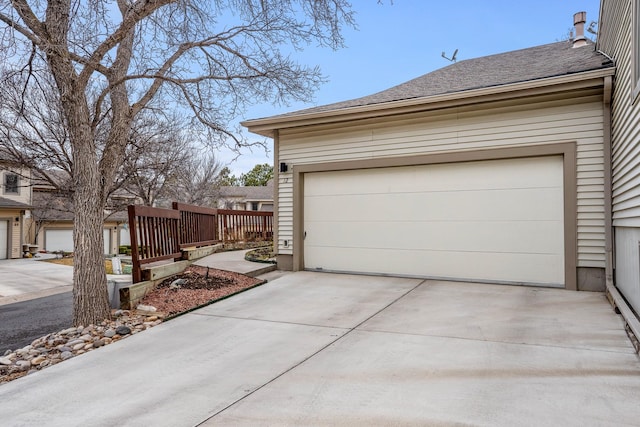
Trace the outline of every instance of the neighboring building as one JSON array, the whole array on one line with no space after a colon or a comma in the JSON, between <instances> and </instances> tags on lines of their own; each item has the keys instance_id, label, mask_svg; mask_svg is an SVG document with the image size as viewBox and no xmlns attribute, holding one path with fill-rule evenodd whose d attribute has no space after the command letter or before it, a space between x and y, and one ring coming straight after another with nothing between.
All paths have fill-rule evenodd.
<instances>
[{"instance_id":1,"label":"neighboring building","mask_svg":"<svg viewBox=\"0 0 640 427\"><path fill-rule=\"evenodd\" d=\"M224 186L220 187L219 191L218 208L223 209L243 210L264 211L273 211L274 205L274 185L273 180L269 180L266 186Z\"/></svg>"},{"instance_id":2,"label":"neighboring building","mask_svg":"<svg viewBox=\"0 0 640 427\"><path fill-rule=\"evenodd\" d=\"M601 0L597 48L612 58L616 64L616 69L611 106L612 115L610 122L612 164L612 204L615 245L615 284L636 312L640 314L640 111L640 0Z\"/></svg>"},{"instance_id":3,"label":"neighboring building","mask_svg":"<svg viewBox=\"0 0 640 427\"><path fill-rule=\"evenodd\" d=\"M23 253L23 243L25 243L32 200L32 193L30 183L30 175L28 171L0 159L0 259L21 258Z\"/></svg>"},{"instance_id":4,"label":"neighboring building","mask_svg":"<svg viewBox=\"0 0 640 427\"><path fill-rule=\"evenodd\" d=\"M67 172L53 170L47 172L50 179L55 179L56 187L45 178L33 179L32 202L33 208L29 227L28 240L37 244L40 250L51 252L59 251L70 252L74 251L73 234L73 225L74 217L72 201L72 196L69 191L60 191L57 186L69 189L71 186L69 182L70 178ZM104 254L118 254L118 246L129 244L128 218L126 210L126 205L136 203L136 198L122 192L110 196L107 208L104 213Z\"/></svg>"},{"instance_id":5,"label":"neighboring building","mask_svg":"<svg viewBox=\"0 0 640 427\"><path fill-rule=\"evenodd\" d=\"M485 57L461 61L382 92L357 99L243 123L251 131L274 139L276 193L277 255L279 269L348 272L512 284L524 284L586 290L604 290L607 263L610 259L611 228L607 228L608 148L608 109L614 64L583 37L585 14L577 14L576 39Z\"/></svg>"},{"instance_id":6,"label":"neighboring building","mask_svg":"<svg viewBox=\"0 0 640 427\"><path fill-rule=\"evenodd\" d=\"M50 252L60 251L69 252L74 252L73 235L73 224L74 216L70 196L59 195L47 189L36 186L33 192L33 224L31 228L31 240L36 242L40 249ZM128 219L126 211L106 212L103 228L104 243L104 254L117 254L119 245L129 244Z\"/></svg>"}]
</instances>

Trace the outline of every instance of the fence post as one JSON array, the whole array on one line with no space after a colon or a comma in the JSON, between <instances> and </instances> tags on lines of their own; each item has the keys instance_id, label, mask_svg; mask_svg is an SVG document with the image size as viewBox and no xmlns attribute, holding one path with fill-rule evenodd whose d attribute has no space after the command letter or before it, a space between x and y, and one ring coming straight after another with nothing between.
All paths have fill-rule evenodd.
<instances>
[{"instance_id":1,"label":"fence post","mask_svg":"<svg viewBox=\"0 0 640 427\"><path fill-rule=\"evenodd\" d=\"M262 217L263 221L262 222L262 237L263 241L266 241L267 239L267 217L266 215Z\"/></svg>"},{"instance_id":2,"label":"fence post","mask_svg":"<svg viewBox=\"0 0 640 427\"><path fill-rule=\"evenodd\" d=\"M129 228L130 236L131 247L132 261L132 279L133 283L137 283L141 281L141 269L139 257L139 249L137 240L137 231L138 227L136 222L135 207L133 204L128 207Z\"/></svg>"}]
</instances>

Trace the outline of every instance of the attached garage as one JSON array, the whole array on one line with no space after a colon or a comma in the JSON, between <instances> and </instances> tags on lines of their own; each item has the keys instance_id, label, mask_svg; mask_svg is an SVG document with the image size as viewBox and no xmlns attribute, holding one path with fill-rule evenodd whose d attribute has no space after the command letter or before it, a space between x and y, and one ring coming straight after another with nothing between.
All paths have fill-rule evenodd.
<instances>
[{"instance_id":1,"label":"attached garage","mask_svg":"<svg viewBox=\"0 0 640 427\"><path fill-rule=\"evenodd\" d=\"M47 251L59 251L72 252L74 251L73 238L73 229L56 229L52 228L45 230L45 246ZM109 250L110 246L110 229L103 229L104 249L104 253L108 255L111 251Z\"/></svg>"},{"instance_id":2,"label":"attached garage","mask_svg":"<svg viewBox=\"0 0 640 427\"><path fill-rule=\"evenodd\" d=\"M4 220L0 220L0 259L8 259L9 236L9 221Z\"/></svg>"},{"instance_id":3,"label":"attached garage","mask_svg":"<svg viewBox=\"0 0 640 427\"><path fill-rule=\"evenodd\" d=\"M277 262L280 269L343 272L555 287L604 291L606 269L611 263L610 203L605 189L610 187L610 136L606 131L609 96L612 86L613 64L590 44L575 48L571 42L561 42L480 58L461 61L373 95L271 117L243 122L251 132L274 138L276 197L275 213Z\"/></svg>"},{"instance_id":4,"label":"attached garage","mask_svg":"<svg viewBox=\"0 0 640 427\"><path fill-rule=\"evenodd\" d=\"M561 156L531 158L311 173L304 177L304 268L334 271L473 280L489 282L518 283L564 287L564 265L563 160Z\"/></svg>"}]
</instances>

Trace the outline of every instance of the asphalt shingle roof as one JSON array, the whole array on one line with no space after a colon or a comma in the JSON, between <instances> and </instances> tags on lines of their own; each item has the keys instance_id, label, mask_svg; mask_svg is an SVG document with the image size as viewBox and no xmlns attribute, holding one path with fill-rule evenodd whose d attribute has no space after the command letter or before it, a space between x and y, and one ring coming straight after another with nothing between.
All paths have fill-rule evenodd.
<instances>
[{"instance_id":1,"label":"asphalt shingle roof","mask_svg":"<svg viewBox=\"0 0 640 427\"><path fill-rule=\"evenodd\" d=\"M55 221L73 221L74 217L73 204L70 196L53 192L41 191L34 191L32 196L34 205L33 214L38 220ZM112 213L105 218L105 221L114 221L123 222L128 221L128 215L126 211L121 211Z\"/></svg>"},{"instance_id":2,"label":"asphalt shingle roof","mask_svg":"<svg viewBox=\"0 0 640 427\"><path fill-rule=\"evenodd\" d=\"M597 52L593 43L573 49L571 41L563 41L550 44L482 57L460 61L375 94L342 102L320 106L272 117L272 118L294 116L300 114L316 113L377 104L446 94L536 80L613 67L615 65L604 55Z\"/></svg>"},{"instance_id":3,"label":"asphalt shingle roof","mask_svg":"<svg viewBox=\"0 0 640 427\"><path fill-rule=\"evenodd\" d=\"M27 209L31 208L31 206L27 204L9 199L8 198L0 197L0 208L12 208Z\"/></svg>"},{"instance_id":4,"label":"asphalt shingle roof","mask_svg":"<svg viewBox=\"0 0 640 427\"><path fill-rule=\"evenodd\" d=\"M273 198L274 193L273 180L269 180L266 186L220 186L219 193L221 197L242 197L246 200L269 200Z\"/></svg>"}]
</instances>

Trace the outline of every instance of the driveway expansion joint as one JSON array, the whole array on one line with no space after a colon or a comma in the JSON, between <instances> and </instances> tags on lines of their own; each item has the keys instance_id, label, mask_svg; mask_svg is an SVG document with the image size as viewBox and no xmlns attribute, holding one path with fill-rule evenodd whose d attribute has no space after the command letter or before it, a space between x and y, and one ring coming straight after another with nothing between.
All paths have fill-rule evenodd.
<instances>
[{"instance_id":1,"label":"driveway expansion joint","mask_svg":"<svg viewBox=\"0 0 640 427\"><path fill-rule=\"evenodd\" d=\"M286 321L244 317L223 315L216 314L198 313L193 312L187 314L189 315L202 316L207 317L228 319L241 320L253 321L269 323L284 324L312 327L342 330L353 330L348 327L335 326L312 324Z\"/></svg>"},{"instance_id":2,"label":"driveway expansion joint","mask_svg":"<svg viewBox=\"0 0 640 427\"><path fill-rule=\"evenodd\" d=\"M427 280L423 280L374 313L363 320L352 328L342 328L347 330L345 333L337 337L319 349L284 371L258 387L244 395L200 422L195 427L201 426L233 406L274 382L286 374L294 370L336 343L349 335L362 325L397 302L405 297L423 284L427 282ZM276 322L279 323L289 323L287 322ZM218 317L225 317L223 316L215 316Z\"/></svg>"},{"instance_id":3,"label":"driveway expansion joint","mask_svg":"<svg viewBox=\"0 0 640 427\"><path fill-rule=\"evenodd\" d=\"M405 336L411 336L435 338L451 339L458 340L490 343L511 345L518 346L525 346L547 348L552 348L581 351L588 351L604 353L623 354L637 354L632 350L630 349L626 351L620 350L597 349L588 347L566 346L549 343L537 343L519 342L499 340L483 339L450 335L443 335L392 331L377 329L358 329L358 332L369 333L378 333Z\"/></svg>"}]
</instances>

